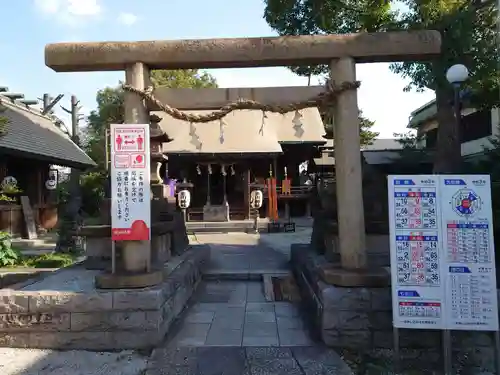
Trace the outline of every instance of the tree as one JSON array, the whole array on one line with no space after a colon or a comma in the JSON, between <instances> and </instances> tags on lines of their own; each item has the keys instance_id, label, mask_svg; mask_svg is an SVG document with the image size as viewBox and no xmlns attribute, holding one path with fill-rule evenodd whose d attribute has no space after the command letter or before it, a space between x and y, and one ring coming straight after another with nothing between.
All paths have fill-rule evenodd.
<instances>
[{"instance_id":1,"label":"tree","mask_svg":"<svg viewBox=\"0 0 500 375\"><path fill-rule=\"evenodd\" d=\"M375 124L375 122L370 120L362 115L362 114L361 110L359 114L360 128L360 138L361 138L360 142L362 146L370 145L373 144L374 140L378 137L380 133L371 131L372 128Z\"/></svg>"},{"instance_id":2,"label":"tree","mask_svg":"<svg viewBox=\"0 0 500 375\"><path fill-rule=\"evenodd\" d=\"M124 90L119 86L114 88L109 87L99 90L96 96L97 108L90 113L87 120L87 125L83 133L83 139L84 149L88 154L98 165L97 169L83 176L82 177L82 200L90 202L87 204L83 204L87 211L96 211L98 208L98 203L103 195L103 184L107 180L106 163L106 131L111 123L124 123ZM155 70L151 72L151 81L155 87L186 88L218 87L214 77L205 72L201 72L195 69L188 70Z\"/></svg>"},{"instance_id":3,"label":"tree","mask_svg":"<svg viewBox=\"0 0 500 375\"><path fill-rule=\"evenodd\" d=\"M421 147L421 142L425 142L425 135L418 135L412 131L404 133L394 133L393 135L401 145L401 149L398 153L398 157L394 159L393 164L398 168L406 173L411 173L415 170L415 174L421 173L420 171L422 165L430 165L432 162L432 157L434 154L435 150Z\"/></svg>"},{"instance_id":4,"label":"tree","mask_svg":"<svg viewBox=\"0 0 500 375\"><path fill-rule=\"evenodd\" d=\"M363 116L362 111L359 112L360 138L360 146L364 146L372 144L374 140L378 137L379 133L371 130L376 123ZM326 138L334 138L334 134L333 119L325 113L322 113L322 119L325 125Z\"/></svg>"},{"instance_id":5,"label":"tree","mask_svg":"<svg viewBox=\"0 0 500 375\"><path fill-rule=\"evenodd\" d=\"M500 77L498 70L498 50L496 44L497 39L495 27L495 1L459 0L427 0L423 1L407 0L405 2L411 10L403 15L399 24L400 28L409 30L426 28L440 30L442 37L442 56L428 63L415 63L409 62L393 64L391 69L412 81L407 89L415 88L419 90L426 88L434 90L436 94L438 129L438 137L433 172L438 173L461 172L462 166L460 131L453 112L453 91L445 76L448 68L457 63L465 64L470 69L471 79L467 84L472 90L471 102L479 107L490 107L499 103L498 92Z\"/></svg>"},{"instance_id":6,"label":"tree","mask_svg":"<svg viewBox=\"0 0 500 375\"><path fill-rule=\"evenodd\" d=\"M407 90L428 88L436 92L439 128L438 143L434 166L434 172L456 172L460 167L461 161L459 133L452 109L452 90L445 78L446 69L455 63L465 64L471 71L470 87L474 93L475 103L490 106L498 102L498 91L500 76L497 66L498 49L496 45L494 0L344 0L267 0L264 17L271 27L281 35L346 33L369 31L436 29L442 33L442 54L432 61L424 63L401 63L392 65L392 70L411 80ZM325 67L311 68L292 68L297 73L303 75L316 74L326 72ZM405 9L397 11L390 7L397 4L404 5Z\"/></svg>"}]
</instances>

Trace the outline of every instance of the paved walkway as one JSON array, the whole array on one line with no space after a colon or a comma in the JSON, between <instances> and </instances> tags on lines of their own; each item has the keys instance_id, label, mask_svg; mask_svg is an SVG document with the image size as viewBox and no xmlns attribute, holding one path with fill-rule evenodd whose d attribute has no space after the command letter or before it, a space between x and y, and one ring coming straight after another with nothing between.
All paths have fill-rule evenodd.
<instances>
[{"instance_id":1,"label":"paved walkway","mask_svg":"<svg viewBox=\"0 0 500 375\"><path fill-rule=\"evenodd\" d=\"M353 374L336 352L314 342L305 326L297 306L288 302L267 302L264 293L263 282L255 280L242 281L222 280L209 280L201 283L183 315L171 330L163 346L154 351L148 366L147 375L275 375L348 375ZM246 234L197 235L197 243L208 243L212 249L212 258L208 270L237 274L244 272L277 273L288 272L287 256L260 240L259 236Z\"/></svg>"}]
</instances>

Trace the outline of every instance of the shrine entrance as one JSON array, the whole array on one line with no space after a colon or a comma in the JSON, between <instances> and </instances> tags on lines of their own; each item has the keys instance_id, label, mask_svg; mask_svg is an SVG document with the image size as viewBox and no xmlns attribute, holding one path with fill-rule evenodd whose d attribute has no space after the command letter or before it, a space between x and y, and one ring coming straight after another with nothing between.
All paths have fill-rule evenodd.
<instances>
[{"instance_id":1,"label":"shrine entrance","mask_svg":"<svg viewBox=\"0 0 500 375\"><path fill-rule=\"evenodd\" d=\"M210 205L224 205L227 201L226 188L227 180L227 176L223 176L222 165L214 164L212 167L212 173L209 180L210 200Z\"/></svg>"},{"instance_id":2,"label":"shrine entrance","mask_svg":"<svg viewBox=\"0 0 500 375\"><path fill-rule=\"evenodd\" d=\"M76 43L49 44L45 49L45 64L58 72L125 70L125 124L142 124L150 122L150 111L162 111L172 119L186 123L187 127L176 127L170 135L174 139L183 140L190 153L212 155L219 153L224 140L232 130L241 147L251 153L259 152L268 155L273 152L282 153L278 140L269 138L272 127L265 127L267 112L293 116L286 128L296 144L306 142L306 134L311 122L305 119L303 124L301 111L312 108L333 108L335 138L342 140L335 144L337 212L338 216L338 244L340 263L323 271L323 279L336 285L353 287L386 282L387 272L368 268L363 200L359 125L359 111L356 91L360 84L356 79L356 63L428 60L441 52L441 39L438 31L421 30L408 32L390 32L337 35L309 35L256 38L126 42ZM199 69L320 65L329 65L330 81L323 87L295 87L233 88L226 91L219 89L175 89L151 86L150 69ZM125 243L122 253L128 255L125 270L133 269L151 259L151 244L148 240L140 245ZM239 110L262 114L262 121L242 121L233 130L224 123ZM241 125L251 123L257 126L257 132ZM160 181L153 166L153 183ZM214 193L221 194L218 179ZM262 137L248 148L251 139L256 140L258 135ZM212 132L205 136L205 143L200 142L204 132Z\"/></svg>"}]
</instances>

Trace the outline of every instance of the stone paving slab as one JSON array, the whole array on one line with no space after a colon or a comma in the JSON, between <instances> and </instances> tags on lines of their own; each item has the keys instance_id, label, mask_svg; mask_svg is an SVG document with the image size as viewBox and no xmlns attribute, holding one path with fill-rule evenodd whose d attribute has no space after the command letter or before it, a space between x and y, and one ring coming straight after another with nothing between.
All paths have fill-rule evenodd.
<instances>
[{"instance_id":1,"label":"stone paving slab","mask_svg":"<svg viewBox=\"0 0 500 375\"><path fill-rule=\"evenodd\" d=\"M213 347L189 348L185 347L171 348L156 349L150 359L146 375L273 375L352 375L351 370L333 350L318 346L296 347L292 348L286 347L269 347L255 346L242 348L236 347Z\"/></svg>"},{"instance_id":2,"label":"stone paving slab","mask_svg":"<svg viewBox=\"0 0 500 375\"><path fill-rule=\"evenodd\" d=\"M279 346L314 345L302 320L297 306L288 302L265 302L262 282L204 281L200 285L194 296L194 301L177 325L168 341L170 347L181 346Z\"/></svg>"},{"instance_id":3,"label":"stone paving slab","mask_svg":"<svg viewBox=\"0 0 500 375\"><path fill-rule=\"evenodd\" d=\"M211 251L211 259L205 272L209 275L214 274L218 276L230 275L237 273L246 275L248 279L252 279L254 275L269 273L283 274L289 271L288 261L289 257L281 251L269 246L261 241L259 235L239 233L233 233L229 234L201 234L191 239L191 243L206 244L210 245Z\"/></svg>"}]
</instances>

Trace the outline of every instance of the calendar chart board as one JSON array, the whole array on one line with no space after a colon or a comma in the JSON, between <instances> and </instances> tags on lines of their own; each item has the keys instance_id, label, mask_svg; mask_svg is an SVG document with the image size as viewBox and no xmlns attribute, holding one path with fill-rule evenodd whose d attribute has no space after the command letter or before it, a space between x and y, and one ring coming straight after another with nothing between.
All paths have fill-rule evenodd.
<instances>
[{"instance_id":1,"label":"calendar chart board","mask_svg":"<svg viewBox=\"0 0 500 375\"><path fill-rule=\"evenodd\" d=\"M446 313L447 329L456 330L473 330L494 331L498 330L498 320L497 297L491 195L490 176L467 175L453 176L443 176L440 190L442 211L441 220L442 231L446 238L446 266L443 274L446 279L445 286L445 293L448 299Z\"/></svg>"},{"instance_id":2,"label":"calendar chart board","mask_svg":"<svg viewBox=\"0 0 500 375\"><path fill-rule=\"evenodd\" d=\"M389 208L393 315L393 325L398 328L438 329L443 328L443 292L441 276L442 258L441 254L442 240L439 231L439 209L437 199L438 195L439 181L435 176L389 176Z\"/></svg>"},{"instance_id":3,"label":"calendar chart board","mask_svg":"<svg viewBox=\"0 0 500 375\"><path fill-rule=\"evenodd\" d=\"M496 280L494 256L490 177L482 175L447 176L431 175L388 176L392 290L393 304L393 324L395 328L497 331L498 327Z\"/></svg>"}]
</instances>

